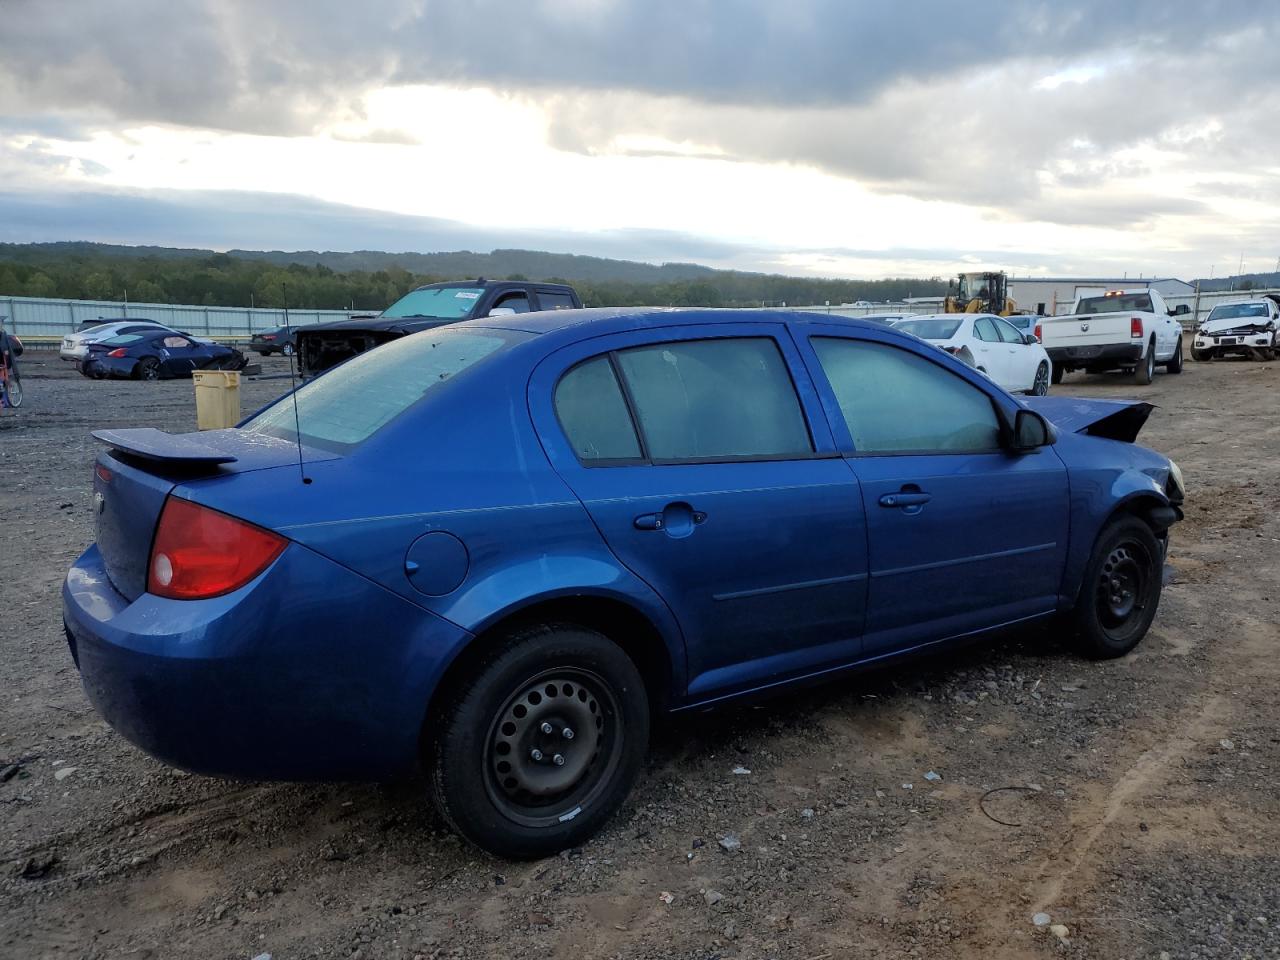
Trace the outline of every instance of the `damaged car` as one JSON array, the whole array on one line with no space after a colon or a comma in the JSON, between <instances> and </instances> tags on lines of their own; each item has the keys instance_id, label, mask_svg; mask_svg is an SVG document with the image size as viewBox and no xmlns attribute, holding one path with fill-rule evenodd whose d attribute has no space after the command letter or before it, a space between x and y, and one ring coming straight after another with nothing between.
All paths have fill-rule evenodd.
<instances>
[{"instance_id":1,"label":"damaged car","mask_svg":"<svg viewBox=\"0 0 1280 960\"><path fill-rule=\"evenodd\" d=\"M93 379L113 379L155 380L190 377L194 370L240 370L246 365L246 358L239 350L216 343L200 340L163 328L158 330L130 333L87 344L87 354L77 367L83 375Z\"/></svg>"},{"instance_id":2,"label":"damaged car","mask_svg":"<svg viewBox=\"0 0 1280 960\"><path fill-rule=\"evenodd\" d=\"M428 284L412 290L377 316L361 316L295 330L295 340L300 372L304 378L315 376L350 358L406 335L456 322L530 312L581 309L582 303L575 289L564 284L507 280L498 281L481 279Z\"/></svg>"},{"instance_id":3,"label":"damaged car","mask_svg":"<svg viewBox=\"0 0 1280 960\"><path fill-rule=\"evenodd\" d=\"M1191 352L1194 360L1204 361L1227 355L1243 355L1265 360L1272 360L1280 356L1280 294L1267 294L1256 298L1215 305L1209 315L1196 331Z\"/></svg>"},{"instance_id":4,"label":"damaged car","mask_svg":"<svg viewBox=\"0 0 1280 960\"><path fill-rule=\"evenodd\" d=\"M103 448L92 468L97 539L70 567L62 593L68 646L92 705L122 736L166 763L213 776L261 779L382 780L425 775L431 798L459 834L497 855L533 859L584 843L620 808L642 770L652 719L771 694L1042 623L1088 659L1120 658L1140 644L1158 611L1169 531L1182 516L1184 478L1169 458L1135 443L1151 404L1058 397L1016 398L960 359L885 325L823 315L770 310L580 309L501 316L424 331L359 356L289 393L236 428L176 435L149 428L96 431Z\"/></svg>"}]
</instances>

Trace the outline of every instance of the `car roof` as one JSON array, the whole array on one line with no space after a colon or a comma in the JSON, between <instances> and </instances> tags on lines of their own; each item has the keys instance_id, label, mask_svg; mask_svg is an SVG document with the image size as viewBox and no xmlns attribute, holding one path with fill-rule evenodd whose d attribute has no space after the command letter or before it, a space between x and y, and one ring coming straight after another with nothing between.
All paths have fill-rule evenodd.
<instances>
[{"instance_id":1,"label":"car roof","mask_svg":"<svg viewBox=\"0 0 1280 960\"><path fill-rule=\"evenodd\" d=\"M872 331L883 332L886 327L862 319L822 313L787 310L683 307L603 307L568 310L539 311L503 317L501 323L493 322L495 318L486 318L455 324L459 326L479 326L537 334L548 334L571 330L585 337L626 331L638 328L684 325L725 324L753 322L794 323L822 323Z\"/></svg>"}]
</instances>

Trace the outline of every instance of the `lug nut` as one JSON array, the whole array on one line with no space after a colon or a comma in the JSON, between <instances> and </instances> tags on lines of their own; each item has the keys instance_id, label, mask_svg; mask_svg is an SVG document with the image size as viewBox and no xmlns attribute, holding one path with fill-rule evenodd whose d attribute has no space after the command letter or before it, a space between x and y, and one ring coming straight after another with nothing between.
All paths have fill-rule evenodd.
<instances>
[{"instance_id":1,"label":"lug nut","mask_svg":"<svg viewBox=\"0 0 1280 960\"><path fill-rule=\"evenodd\" d=\"M553 757L553 763L557 766L563 766L565 762L563 755L557 753Z\"/></svg>"},{"instance_id":2,"label":"lug nut","mask_svg":"<svg viewBox=\"0 0 1280 960\"><path fill-rule=\"evenodd\" d=\"M550 723L544 721L541 725L540 729L543 734L551 734L554 728Z\"/></svg>"},{"instance_id":3,"label":"lug nut","mask_svg":"<svg viewBox=\"0 0 1280 960\"><path fill-rule=\"evenodd\" d=\"M564 739L568 740L572 740L575 736L574 731L570 728L566 726L562 729L561 734Z\"/></svg>"},{"instance_id":4,"label":"lug nut","mask_svg":"<svg viewBox=\"0 0 1280 960\"><path fill-rule=\"evenodd\" d=\"M543 760L544 756L541 750L535 748L531 750L530 756L535 762L539 762Z\"/></svg>"}]
</instances>

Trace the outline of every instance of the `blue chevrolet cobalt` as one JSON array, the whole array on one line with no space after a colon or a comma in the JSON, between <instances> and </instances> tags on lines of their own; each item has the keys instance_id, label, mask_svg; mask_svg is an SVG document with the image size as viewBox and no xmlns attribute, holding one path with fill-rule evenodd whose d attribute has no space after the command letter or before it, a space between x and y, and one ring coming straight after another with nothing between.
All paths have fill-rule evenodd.
<instances>
[{"instance_id":1,"label":"blue chevrolet cobalt","mask_svg":"<svg viewBox=\"0 0 1280 960\"><path fill-rule=\"evenodd\" d=\"M148 429L105 431L94 471L97 539L69 570L63 594L67 637L91 702L120 734L164 762L211 775L267 779L385 779L424 773L443 816L470 841L506 857L537 857L584 841L623 803L642 765L651 718L823 679L1037 621L1056 621L1085 657L1120 657L1140 642L1156 615L1168 529L1181 517L1182 475L1169 459L1134 444L1149 404L1047 397L1017 400L966 365L920 340L882 325L796 312L630 309L534 313L469 322L418 333L346 362L232 429L179 436Z\"/></svg>"}]
</instances>

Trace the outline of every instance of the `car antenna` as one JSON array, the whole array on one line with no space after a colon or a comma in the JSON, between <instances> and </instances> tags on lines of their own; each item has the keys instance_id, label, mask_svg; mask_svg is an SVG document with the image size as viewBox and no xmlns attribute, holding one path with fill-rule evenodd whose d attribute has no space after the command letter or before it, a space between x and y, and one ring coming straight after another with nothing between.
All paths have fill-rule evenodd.
<instances>
[{"instance_id":1,"label":"car antenna","mask_svg":"<svg viewBox=\"0 0 1280 960\"><path fill-rule=\"evenodd\" d=\"M295 365L296 347L289 357L291 386L291 396L295 422L295 435L297 448L299 473L301 480L304 485L312 483L311 478L307 477L304 470L303 451L301 437L300 420L297 396L298 383ZM282 283L282 297L286 335L286 342L291 342L293 338L290 322L287 298L287 284Z\"/></svg>"}]
</instances>

